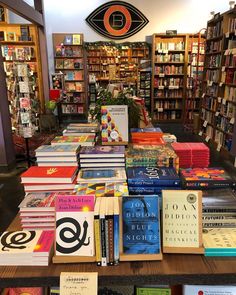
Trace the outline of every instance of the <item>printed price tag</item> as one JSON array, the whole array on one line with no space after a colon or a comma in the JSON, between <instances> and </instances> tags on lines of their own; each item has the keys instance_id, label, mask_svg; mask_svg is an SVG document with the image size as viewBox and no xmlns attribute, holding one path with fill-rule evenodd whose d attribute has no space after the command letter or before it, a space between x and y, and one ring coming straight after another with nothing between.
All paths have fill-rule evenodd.
<instances>
[{"instance_id":1,"label":"printed price tag","mask_svg":"<svg viewBox=\"0 0 236 295\"><path fill-rule=\"evenodd\" d=\"M229 34L230 35L228 31L226 34L225 32L225 37L228 38L229 38Z\"/></svg>"},{"instance_id":2,"label":"printed price tag","mask_svg":"<svg viewBox=\"0 0 236 295\"><path fill-rule=\"evenodd\" d=\"M209 142L210 138L209 136L206 136L205 141L208 142Z\"/></svg>"},{"instance_id":3,"label":"printed price tag","mask_svg":"<svg viewBox=\"0 0 236 295\"><path fill-rule=\"evenodd\" d=\"M217 111L215 114L215 116L217 116L221 113Z\"/></svg>"},{"instance_id":4,"label":"printed price tag","mask_svg":"<svg viewBox=\"0 0 236 295\"><path fill-rule=\"evenodd\" d=\"M160 77L165 77L165 74L164 73L160 73L159 76Z\"/></svg>"},{"instance_id":5,"label":"printed price tag","mask_svg":"<svg viewBox=\"0 0 236 295\"><path fill-rule=\"evenodd\" d=\"M203 134L203 131L201 131L197 134L200 136L204 135Z\"/></svg>"},{"instance_id":6,"label":"printed price tag","mask_svg":"<svg viewBox=\"0 0 236 295\"><path fill-rule=\"evenodd\" d=\"M218 97L218 103L221 103L222 98L220 97Z\"/></svg>"},{"instance_id":7,"label":"printed price tag","mask_svg":"<svg viewBox=\"0 0 236 295\"><path fill-rule=\"evenodd\" d=\"M157 108L158 112L163 112L163 108L158 108L158 110Z\"/></svg>"},{"instance_id":8,"label":"printed price tag","mask_svg":"<svg viewBox=\"0 0 236 295\"><path fill-rule=\"evenodd\" d=\"M203 99L205 97L205 93L203 93L202 96Z\"/></svg>"},{"instance_id":9,"label":"printed price tag","mask_svg":"<svg viewBox=\"0 0 236 295\"><path fill-rule=\"evenodd\" d=\"M222 69L221 69L223 73L225 70L225 66L222 66Z\"/></svg>"},{"instance_id":10,"label":"printed price tag","mask_svg":"<svg viewBox=\"0 0 236 295\"><path fill-rule=\"evenodd\" d=\"M219 143L217 146L217 151L220 152L222 145Z\"/></svg>"},{"instance_id":11,"label":"printed price tag","mask_svg":"<svg viewBox=\"0 0 236 295\"><path fill-rule=\"evenodd\" d=\"M222 104L225 105L226 103L226 99L223 98L222 100Z\"/></svg>"},{"instance_id":12,"label":"printed price tag","mask_svg":"<svg viewBox=\"0 0 236 295\"><path fill-rule=\"evenodd\" d=\"M206 127L208 123L209 122L205 120L203 124L203 127Z\"/></svg>"},{"instance_id":13,"label":"printed price tag","mask_svg":"<svg viewBox=\"0 0 236 295\"><path fill-rule=\"evenodd\" d=\"M234 124L235 120L235 118L231 118L230 120L230 124Z\"/></svg>"}]
</instances>

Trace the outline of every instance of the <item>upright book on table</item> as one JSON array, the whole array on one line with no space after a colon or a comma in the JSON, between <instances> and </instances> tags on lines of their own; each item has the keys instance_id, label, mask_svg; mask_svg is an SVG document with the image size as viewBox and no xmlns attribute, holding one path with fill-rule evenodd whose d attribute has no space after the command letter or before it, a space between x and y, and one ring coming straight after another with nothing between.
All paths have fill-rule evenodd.
<instances>
[{"instance_id":1,"label":"upright book on table","mask_svg":"<svg viewBox=\"0 0 236 295\"><path fill-rule=\"evenodd\" d=\"M202 238L202 191L180 190L162 190L162 215L163 237L163 253L182 253L201 254L203 253Z\"/></svg>"},{"instance_id":2,"label":"upright book on table","mask_svg":"<svg viewBox=\"0 0 236 295\"><path fill-rule=\"evenodd\" d=\"M128 136L128 106L126 105L110 105L106 106L102 106L101 109L101 126L102 130L101 135L102 141L102 145L112 145L110 144L118 145L127 144L129 139Z\"/></svg>"},{"instance_id":3,"label":"upright book on table","mask_svg":"<svg viewBox=\"0 0 236 295\"><path fill-rule=\"evenodd\" d=\"M154 196L140 196L132 196L122 197L122 233L123 249L123 253L128 255L133 254L161 254L160 231L160 211L158 197L153 195Z\"/></svg>"},{"instance_id":4,"label":"upright book on table","mask_svg":"<svg viewBox=\"0 0 236 295\"><path fill-rule=\"evenodd\" d=\"M58 195L55 201L56 223L56 233L55 252L56 256L94 256L94 208L95 196L82 196L72 195L68 196L64 195Z\"/></svg>"}]
</instances>

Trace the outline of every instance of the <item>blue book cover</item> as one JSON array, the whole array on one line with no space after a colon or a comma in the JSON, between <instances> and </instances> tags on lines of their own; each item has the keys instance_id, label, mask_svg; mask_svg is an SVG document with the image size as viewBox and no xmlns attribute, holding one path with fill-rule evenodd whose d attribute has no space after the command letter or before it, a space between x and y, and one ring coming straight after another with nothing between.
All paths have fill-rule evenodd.
<instances>
[{"instance_id":1,"label":"blue book cover","mask_svg":"<svg viewBox=\"0 0 236 295\"><path fill-rule=\"evenodd\" d=\"M159 168L157 167L131 167L127 169L128 186L166 186L179 187L180 185L180 179L176 172L174 168L164 167Z\"/></svg>"},{"instance_id":2,"label":"blue book cover","mask_svg":"<svg viewBox=\"0 0 236 295\"><path fill-rule=\"evenodd\" d=\"M131 128L130 130L131 134L133 132L158 132L162 133L162 130L158 127L154 127L152 128Z\"/></svg>"},{"instance_id":3,"label":"blue book cover","mask_svg":"<svg viewBox=\"0 0 236 295\"><path fill-rule=\"evenodd\" d=\"M92 157L90 158L105 157L114 157L112 158L119 157L124 157L125 149L125 147L123 146L93 146L91 147L82 147L80 151L80 158L85 158Z\"/></svg>"},{"instance_id":4,"label":"blue book cover","mask_svg":"<svg viewBox=\"0 0 236 295\"><path fill-rule=\"evenodd\" d=\"M160 253L160 214L158 198L157 196L128 196L126 197L122 197L122 204L123 240L123 253L128 254L156 254Z\"/></svg>"},{"instance_id":5,"label":"blue book cover","mask_svg":"<svg viewBox=\"0 0 236 295\"><path fill-rule=\"evenodd\" d=\"M114 201L114 219L113 223L114 227L114 265L117 265L119 262L119 257L120 249L119 245L120 241L119 220L120 211L119 210L119 197L113 197Z\"/></svg>"}]
</instances>

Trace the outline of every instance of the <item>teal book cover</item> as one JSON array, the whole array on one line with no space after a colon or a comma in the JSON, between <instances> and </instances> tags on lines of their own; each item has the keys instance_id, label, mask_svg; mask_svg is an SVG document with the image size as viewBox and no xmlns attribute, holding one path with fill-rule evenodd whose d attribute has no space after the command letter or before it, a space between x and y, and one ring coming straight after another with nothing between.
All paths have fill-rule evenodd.
<instances>
[{"instance_id":1,"label":"teal book cover","mask_svg":"<svg viewBox=\"0 0 236 295\"><path fill-rule=\"evenodd\" d=\"M160 225L159 204L157 196L151 195L153 196L132 196L122 197L123 236L123 253L128 254L160 254Z\"/></svg>"}]
</instances>

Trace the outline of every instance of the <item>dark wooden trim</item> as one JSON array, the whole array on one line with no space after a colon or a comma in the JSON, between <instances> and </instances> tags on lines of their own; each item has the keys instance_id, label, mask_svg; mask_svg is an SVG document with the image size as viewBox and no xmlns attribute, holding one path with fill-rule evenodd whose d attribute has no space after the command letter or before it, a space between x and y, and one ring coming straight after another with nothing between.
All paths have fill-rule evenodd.
<instances>
[{"instance_id":1,"label":"dark wooden trim","mask_svg":"<svg viewBox=\"0 0 236 295\"><path fill-rule=\"evenodd\" d=\"M22 0L13 0L15 1L9 0L0 0L0 5L1 5L12 11L17 14L29 21L39 26L44 26L44 23L42 13L41 13Z\"/></svg>"},{"instance_id":2,"label":"dark wooden trim","mask_svg":"<svg viewBox=\"0 0 236 295\"><path fill-rule=\"evenodd\" d=\"M4 166L6 168L10 167L15 161L15 154L12 135L11 123L8 100L7 91L6 77L3 64L3 60L1 46L0 47L0 86L1 84L0 91L0 96L1 100L0 107L0 140L1 138L0 145L0 166Z\"/></svg>"}]
</instances>

